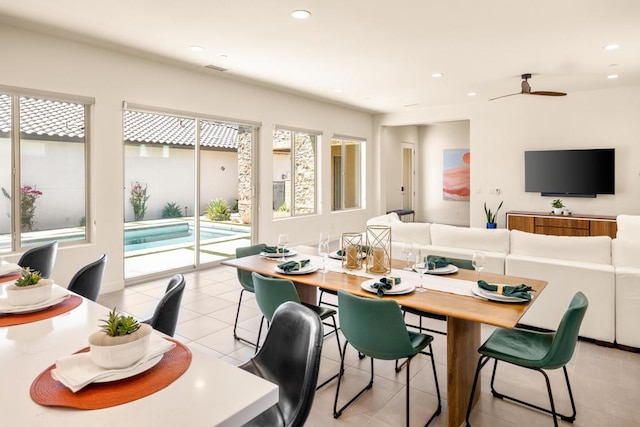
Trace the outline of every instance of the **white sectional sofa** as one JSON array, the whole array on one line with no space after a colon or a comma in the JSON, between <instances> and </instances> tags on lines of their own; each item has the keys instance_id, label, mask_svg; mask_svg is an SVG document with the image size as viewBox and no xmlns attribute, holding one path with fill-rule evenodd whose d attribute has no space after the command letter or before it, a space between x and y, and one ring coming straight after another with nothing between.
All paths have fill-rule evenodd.
<instances>
[{"instance_id":1,"label":"white sectional sofa","mask_svg":"<svg viewBox=\"0 0 640 427\"><path fill-rule=\"evenodd\" d=\"M540 298L527 312L522 320L522 324L547 329L555 329L576 291L583 291L589 300L589 306L580 331L581 336L605 342L640 348L640 260L640 216L619 215L617 220L618 232L616 240L606 236L578 237L553 236L498 229L491 230L425 223L403 223L394 212L370 219L366 225L387 225L391 227L393 259L403 259L402 244L403 240L411 240L424 255L431 254L467 259L471 259L473 251L481 250L487 253L488 265L486 271L545 280L549 283Z\"/></svg>"},{"instance_id":2,"label":"white sectional sofa","mask_svg":"<svg viewBox=\"0 0 640 427\"><path fill-rule=\"evenodd\" d=\"M606 342L613 343L615 339L615 272L611 260L611 238L607 236L581 237L556 236L535 234L512 230L510 252L506 259L505 274L512 276L526 277L546 280L548 284L536 303L532 305L523 317L521 323L532 326L548 329L556 329L571 299L577 291L582 291L589 299L589 306L580 330L582 336Z\"/></svg>"},{"instance_id":3,"label":"white sectional sofa","mask_svg":"<svg viewBox=\"0 0 640 427\"><path fill-rule=\"evenodd\" d=\"M616 341L619 345L640 348L640 216L619 215L617 219L618 229L616 238L612 243L612 259L615 267L616 295Z\"/></svg>"}]
</instances>

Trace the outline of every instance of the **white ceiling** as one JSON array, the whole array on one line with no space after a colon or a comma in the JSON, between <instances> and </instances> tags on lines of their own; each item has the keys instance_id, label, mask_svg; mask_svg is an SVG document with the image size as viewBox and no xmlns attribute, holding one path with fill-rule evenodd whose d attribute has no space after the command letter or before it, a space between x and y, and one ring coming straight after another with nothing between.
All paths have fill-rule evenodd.
<instances>
[{"instance_id":1,"label":"white ceiling","mask_svg":"<svg viewBox=\"0 0 640 427\"><path fill-rule=\"evenodd\" d=\"M375 112L395 112L431 106L487 101L491 98L520 91L520 73L533 73L532 90L574 92L640 84L640 0L540 0L529 2L510 0L185 0L178 1L159 0L0 0L0 22L61 34L68 33L70 37L198 68L211 64L229 69L221 75L245 80ZM295 9L308 9L313 15L306 21L293 20L289 13ZM614 43L620 45L620 49L608 51L602 47ZM205 50L197 54L188 48L199 44ZM607 80L607 74L619 74L619 79ZM438 80L430 76L435 72L444 73ZM474 98L466 95L471 91L478 93ZM205 70L219 77L220 72Z\"/></svg>"}]
</instances>

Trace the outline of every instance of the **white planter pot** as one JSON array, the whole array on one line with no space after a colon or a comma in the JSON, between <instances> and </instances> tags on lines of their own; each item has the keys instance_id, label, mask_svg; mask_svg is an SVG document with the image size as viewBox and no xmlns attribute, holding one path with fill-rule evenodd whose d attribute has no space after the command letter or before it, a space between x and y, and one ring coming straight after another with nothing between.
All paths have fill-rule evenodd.
<instances>
[{"instance_id":1,"label":"white planter pot","mask_svg":"<svg viewBox=\"0 0 640 427\"><path fill-rule=\"evenodd\" d=\"M14 306L26 306L35 305L51 298L53 280L49 279L40 279L38 283L34 285L19 287L14 284L9 285L6 289L7 299L8 303Z\"/></svg>"},{"instance_id":2,"label":"white planter pot","mask_svg":"<svg viewBox=\"0 0 640 427\"><path fill-rule=\"evenodd\" d=\"M96 332L89 337L91 360L97 365L106 369L118 369L128 367L142 359L148 351L151 333L153 329L147 324L141 324L140 329L133 334L119 337L108 337L104 332L100 331Z\"/></svg>"},{"instance_id":3,"label":"white planter pot","mask_svg":"<svg viewBox=\"0 0 640 427\"><path fill-rule=\"evenodd\" d=\"M553 208L553 213L557 215L561 215L563 210L563 208Z\"/></svg>"}]
</instances>

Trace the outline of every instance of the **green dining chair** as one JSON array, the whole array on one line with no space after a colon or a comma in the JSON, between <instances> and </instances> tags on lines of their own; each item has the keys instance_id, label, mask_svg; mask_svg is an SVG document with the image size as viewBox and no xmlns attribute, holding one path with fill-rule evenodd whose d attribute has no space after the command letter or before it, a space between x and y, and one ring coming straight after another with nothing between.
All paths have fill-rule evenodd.
<instances>
[{"instance_id":1,"label":"green dining chair","mask_svg":"<svg viewBox=\"0 0 640 427\"><path fill-rule=\"evenodd\" d=\"M257 348L257 344L250 341L237 335L237 326L243 294L246 291L254 294L254 287L251 272L246 270L237 269L237 274L238 280L242 288L240 293L233 331L233 335L236 340L242 341ZM267 246L263 243L244 247L236 247L236 258L240 258L258 254Z\"/></svg>"},{"instance_id":2,"label":"green dining chair","mask_svg":"<svg viewBox=\"0 0 640 427\"><path fill-rule=\"evenodd\" d=\"M574 422L576 415L576 408L567 372L566 365L572 358L577 341L580 327L588 306L588 300L582 292L577 292L572 299L567 310L563 316L556 332L541 332L518 329L496 329L492 334L478 350L481 356L478 362L473 383L466 414L466 425L470 426L469 419L473 399L480 371L491 358L495 360L491 381L492 394L496 397L510 400L552 415L554 422L554 426L558 426L558 415L563 421ZM495 391L494 383L498 361L501 361L540 372L545 378L550 404L550 410ZM549 378L545 371L559 368L563 369L573 413L569 416L557 413L555 407Z\"/></svg>"},{"instance_id":3,"label":"green dining chair","mask_svg":"<svg viewBox=\"0 0 640 427\"><path fill-rule=\"evenodd\" d=\"M324 324L332 327L335 335L340 356L342 356L341 344L335 317L336 313L334 309L301 302L295 286L292 281L285 279L267 277L253 271L252 276L257 304L263 315L260 323L257 342L256 353L258 351L263 324L265 319L270 324L275 311L281 305L286 302L292 301L306 306L318 315ZM332 380L338 377L339 374L336 374L317 386L318 390ZM329 317L332 323L324 323Z\"/></svg>"},{"instance_id":4,"label":"green dining chair","mask_svg":"<svg viewBox=\"0 0 640 427\"><path fill-rule=\"evenodd\" d=\"M338 294L339 318L342 332L345 338L344 348L341 354L341 362L334 404L334 418L338 418L346 408L373 386L374 372L374 359L393 360L407 358L406 381L406 425L409 426L410 402L410 362L419 352L430 356L432 365L438 402L437 408L426 423L427 426L441 413L441 399L432 347L433 336L413 332L408 330L405 324L400 307L395 300L387 299L359 297L339 289ZM343 375L347 344L351 344L357 351L371 358L371 376L368 384L341 408L337 409L341 382ZM428 347L429 352L423 351Z\"/></svg>"}]
</instances>

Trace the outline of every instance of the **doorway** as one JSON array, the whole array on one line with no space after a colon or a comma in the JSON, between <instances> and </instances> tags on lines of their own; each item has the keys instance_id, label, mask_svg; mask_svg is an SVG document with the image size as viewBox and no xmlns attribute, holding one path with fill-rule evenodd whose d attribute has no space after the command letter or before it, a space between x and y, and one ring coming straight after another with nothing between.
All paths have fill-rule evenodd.
<instances>
[{"instance_id":1,"label":"doorway","mask_svg":"<svg viewBox=\"0 0 640 427\"><path fill-rule=\"evenodd\" d=\"M402 185L401 189L402 197L402 210L414 210L414 199L415 195L414 184L415 170L414 163L415 151L414 144L405 142L402 142Z\"/></svg>"}]
</instances>

